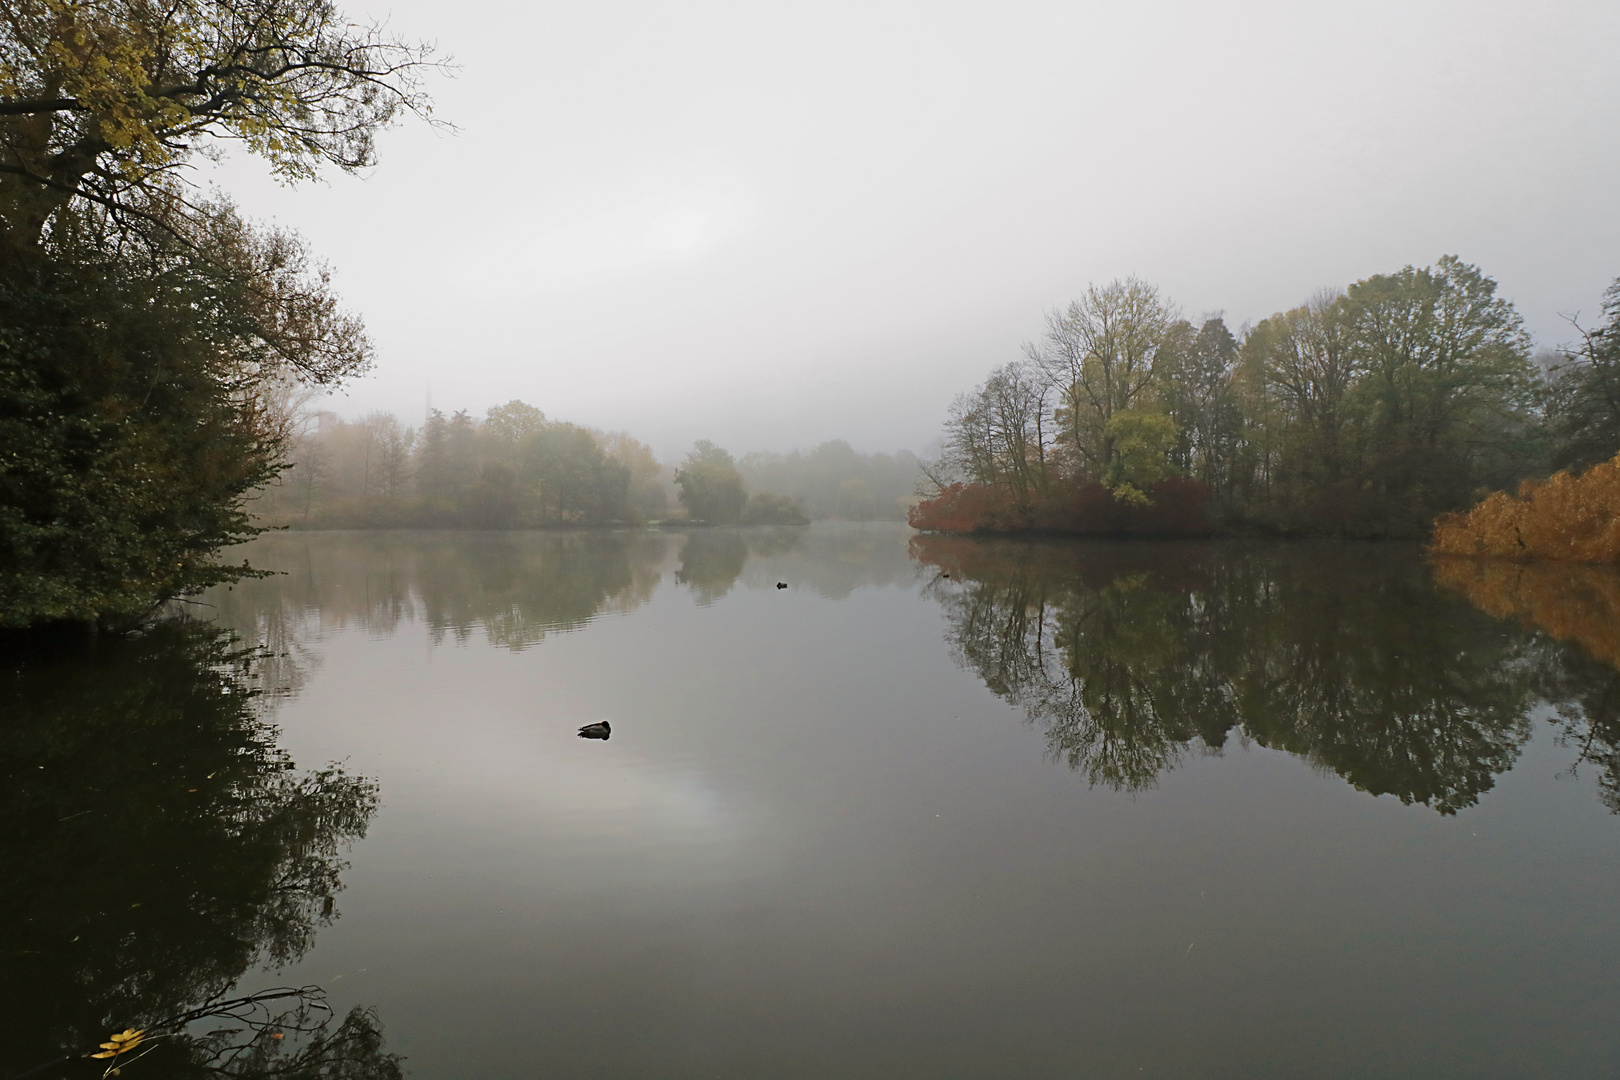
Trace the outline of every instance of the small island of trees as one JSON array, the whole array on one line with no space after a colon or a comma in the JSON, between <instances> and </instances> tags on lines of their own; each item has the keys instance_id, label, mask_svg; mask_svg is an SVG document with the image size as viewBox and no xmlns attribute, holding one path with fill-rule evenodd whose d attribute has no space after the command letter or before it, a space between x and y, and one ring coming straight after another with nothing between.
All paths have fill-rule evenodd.
<instances>
[{"instance_id":1,"label":"small island of trees","mask_svg":"<svg viewBox=\"0 0 1620 1080\"><path fill-rule=\"evenodd\" d=\"M1049 318L1045 336L952 407L939 460L859 452L837 440L804 452L743 455L701 442L672 469L634 438L563 422L517 400L475 416L431 412L414 428L385 413L350 422L328 414L301 431L299 402L365 372L375 355L361 320L341 307L327 272L294 233L248 221L222 192L202 193L184 177L195 156L239 145L288 182L374 165L376 133L406 116L434 122L423 79L440 66L432 50L352 23L325 0L216 0L159 8L13 0L0 23L0 628L138 622L162 601L257 573L218 556L269 525L515 528L665 521L783 524L819 517L908 518L920 529L1142 534L1226 531L1427 537L1436 518L1559 468L1587 469L1620 451L1620 282L1607 294L1602 325L1569 350L1535 359L1519 315L1481 270L1454 257L1371 277L1235 332L1217 315L1189 321L1153 287L1134 278L1095 288ZM1620 542L1590 541L1616 517L1608 508L1570 524L1557 514L1617 485L1605 474L1499 499L1448 525L1451 549L1483 553L1620 552Z\"/></svg>"},{"instance_id":2,"label":"small island of trees","mask_svg":"<svg viewBox=\"0 0 1620 1080\"><path fill-rule=\"evenodd\" d=\"M1090 289L1066 308L1049 314L1045 336L951 407L941 457L926 469L934 491L911 514L912 525L934 532L1039 531L1112 534L1202 534L1224 532L1426 538L1438 517L1555 468L1590 466L1620 451L1620 282L1606 293L1603 325L1574 348L1533 358L1520 315L1479 268L1448 255L1432 266L1373 276L1233 333L1219 314L1189 322L1153 286L1133 278Z\"/></svg>"}]
</instances>

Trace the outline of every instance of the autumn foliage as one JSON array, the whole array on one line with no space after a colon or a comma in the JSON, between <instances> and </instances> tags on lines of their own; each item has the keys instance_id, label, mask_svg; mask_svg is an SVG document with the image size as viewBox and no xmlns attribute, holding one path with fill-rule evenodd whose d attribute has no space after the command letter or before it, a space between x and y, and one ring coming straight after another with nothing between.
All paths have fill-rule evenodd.
<instances>
[{"instance_id":1,"label":"autumn foliage","mask_svg":"<svg viewBox=\"0 0 1620 1080\"><path fill-rule=\"evenodd\" d=\"M1578 643L1593 657L1620 669L1620 575L1608 567L1555 565L1471 559L1440 559L1434 566L1435 579L1440 585L1462 594L1477 608L1497 618L1514 618L1559 640Z\"/></svg>"},{"instance_id":2,"label":"autumn foliage","mask_svg":"<svg viewBox=\"0 0 1620 1080\"><path fill-rule=\"evenodd\" d=\"M1517 498L1501 492L1494 493L1465 513L1447 514L1438 518L1430 548L1434 554L1599 563L1620 563L1620 456L1575 475L1561 471L1545 481L1524 481Z\"/></svg>"},{"instance_id":3,"label":"autumn foliage","mask_svg":"<svg viewBox=\"0 0 1620 1080\"><path fill-rule=\"evenodd\" d=\"M1140 505L1116 499L1103 484L1093 481L1054 485L1047 494L1031 490L1021 499L1007 487L957 483L944 487L937 496L913 507L908 516L911 525L918 530L947 533L1057 532L1082 535L1201 536L1213 531L1206 512L1209 490L1202 484L1178 476L1160 481L1149 489L1150 504Z\"/></svg>"}]
</instances>

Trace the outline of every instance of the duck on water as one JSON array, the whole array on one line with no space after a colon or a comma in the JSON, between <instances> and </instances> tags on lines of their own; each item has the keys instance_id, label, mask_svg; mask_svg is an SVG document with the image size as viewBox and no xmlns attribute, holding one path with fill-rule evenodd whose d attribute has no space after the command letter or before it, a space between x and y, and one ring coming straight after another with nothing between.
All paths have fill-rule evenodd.
<instances>
[{"instance_id":1,"label":"duck on water","mask_svg":"<svg viewBox=\"0 0 1620 1080\"><path fill-rule=\"evenodd\" d=\"M583 726L578 730L578 736L582 738L607 740L610 736L611 730L609 722L604 720Z\"/></svg>"}]
</instances>

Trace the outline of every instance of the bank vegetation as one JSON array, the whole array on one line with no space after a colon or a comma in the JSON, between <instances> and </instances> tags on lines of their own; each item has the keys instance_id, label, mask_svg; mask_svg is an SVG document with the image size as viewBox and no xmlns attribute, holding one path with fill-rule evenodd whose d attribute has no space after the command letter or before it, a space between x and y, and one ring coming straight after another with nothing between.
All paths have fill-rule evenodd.
<instances>
[{"instance_id":1,"label":"bank vegetation","mask_svg":"<svg viewBox=\"0 0 1620 1080\"><path fill-rule=\"evenodd\" d=\"M1045 335L950 407L941 456L926 467L932 489L910 516L914 526L941 532L1024 531L1117 534L1253 533L1428 538L1437 518L1564 465L1591 465L1620 451L1620 378L1613 366L1618 291L1607 293L1604 328L1582 334L1581 345L1534 356L1521 317L1480 269L1448 255L1432 266L1376 275L1234 331L1219 314L1189 321L1154 286L1134 278L1090 288L1067 308L1049 313ZM1505 513L1501 496L1489 514ZM1555 479L1547 496L1565 490Z\"/></svg>"}]
</instances>

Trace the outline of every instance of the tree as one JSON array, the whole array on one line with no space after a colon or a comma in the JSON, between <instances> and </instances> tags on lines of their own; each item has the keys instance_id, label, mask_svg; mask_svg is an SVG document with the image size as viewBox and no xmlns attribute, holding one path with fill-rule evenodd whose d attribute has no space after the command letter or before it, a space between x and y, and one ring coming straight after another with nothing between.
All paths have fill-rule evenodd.
<instances>
[{"instance_id":1,"label":"tree","mask_svg":"<svg viewBox=\"0 0 1620 1080\"><path fill-rule=\"evenodd\" d=\"M599 442L607 456L622 465L630 473L626 506L632 519L642 521L662 515L667 508L667 494L662 481L663 469L649 446L622 432L600 436Z\"/></svg>"},{"instance_id":2,"label":"tree","mask_svg":"<svg viewBox=\"0 0 1620 1080\"><path fill-rule=\"evenodd\" d=\"M743 524L756 525L784 525L795 526L808 524L808 519L796 501L789 496L771 493L755 493L747 502L740 519ZM852 480L845 483L860 484L860 480Z\"/></svg>"},{"instance_id":3,"label":"tree","mask_svg":"<svg viewBox=\"0 0 1620 1080\"><path fill-rule=\"evenodd\" d=\"M1107 424L1104 433L1114 446L1114 460L1110 467L1105 482L1114 498L1124 502L1145 506L1151 503L1147 490L1173 473L1169 455L1177 440L1178 430L1173 420L1164 414L1146 410L1129 410L1116 413Z\"/></svg>"},{"instance_id":4,"label":"tree","mask_svg":"<svg viewBox=\"0 0 1620 1080\"><path fill-rule=\"evenodd\" d=\"M1409 266L1392 275L1377 275L1350 286L1346 296L1354 346L1369 375L1377 404L1376 421L1384 428L1385 438L1398 440L1415 452L1430 455L1479 433L1477 428L1527 400L1532 374L1529 362L1529 340L1513 304L1495 295L1497 284L1474 267L1449 254L1432 267L1418 270Z\"/></svg>"},{"instance_id":5,"label":"tree","mask_svg":"<svg viewBox=\"0 0 1620 1080\"><path fill-rule=\"evenodd\" d=\"M373 414L373 421L377 434L378 456L377 472L378 490L383 497L396 498L404 493L408 476L410 448L414 440L414 430L403 425L390 413Z\"/></svg>"},{"instance_id":6,"label":"tree","mask_svg":"<svg viewBox=\"0 0 1620 1080\"><path fill-rule=\"evenodd\" d=\"M1045 492L1051 480L1052 418L1049 405L1049 384L1038 367L1027 361L1011 363L998 369L970 395L960 395L952 405L947 424L942 458L931 469L936 486L943 486L954 477L966 477L976 483L1008 486L1019 505L1025 505L1033 496Z\"/></svg>"},{"instance_id":7,"label":"tree","mask_svg":"<svg viewBox=\"0 0 1620 1080\"><path fill-rule=\"evenodd\" d=\"M1234 464L1235 451L1241 435L1241 417L1233 384L1239 353L1238 343L1218 314L1206 319L1184 347L1163 360L1161 402L1178 429L1178 443L1173 453L1175 464L1183 471L1199 480L1213 491L1223 489Z\"/></svg>"},{"instance_id":8,"label":"tree","mask_svg":"<svg viewBox=\"0 0 1620 1080\"><path fill-rule=\"evenodd\" d=\"M1549 411L1556 441L1553 462L1556 467L1582 469L1610 459L1620 451L1620 279L1616 279L1603 294L1602 307L1603 322L1594 330L1585 330L1576 319L1571 319L1580 338L1579 345L1562 350L1560 363L1551 371Z\"/></svg>"},{"instance_id":9,"label":"tree","mask_svg":"<svg viewBox=\"0 0 1620 1080\"><path fill-rule=\"evenodd\" d=\"M418 433L415 451L414 468L418 493L430 499L446 499L452 491L452 476L448 454L448 423L440 410L429 408L427 417Z\"/></svg>"},{"instance_id":10,"label":"tree","mask_svg":"<svg viewBox=\"0 0 1620 1080\"><path fill-rule=\"evenodd\" d=\"M317 432L314 437L301 439L294 449L296 458L292 463L291 475L301 504L301 513L305 522L309 519L316 492L323 486L330 473L329 453Z\"/></svg>"},{"instance_id":11,"label":"tree","mask_svg":"<svg viewBox=\"0 0 1620 1080\"><path fill-rule=\"evenodd\" d=\"M475 424L467 410L458 410L452 416L447 428L445 448L448 481L452 494L458 495L467 490L476 480L479 470L476 443L477 430Z\"/></svg>"},{"instance_id":12,"label":"tree","mask_svg":"<svg viewBox=\"0 0 1620 1080\"><path fill-rule=\"evenodd\" d=\"M102 207L119 224L141 219L183 231L190 210L178 171L209 142L238 143L267 161L276 176L291 181L312 179L323 165L354 172L375 163L374 135L404 112L431 115L419 77L434 63L430 51L351 25L328 0L188 0L160 6L114 0L12 0L0 17L0 222L14 244L36 244L52 220L77 202Z\"/></svg>"},{"instance_id":13,"label":"tree","mask_svg":"<svg viewBox=\"0 0 1620 1080\"><path fill-rule=\"evenodd\" d=\"M246 493L267 484L284 466L291 423L264 399L267 381L256 355L258 343L235 317L241 283L201 265L167 265L132 246L121 259L52 260L29 256L0 262L0 626L21 627L44 621L126 620L141 617L157 600L238 576L241 569L216 565L214 552L257 532L246 512Z\"/></svg>"},{"instance_id":14,"label":"tree","mask_svg":"<svg viewBox=\"0 0 1620 1080\"><path fill-rule=\"evenodd\" d=\"M675 473L679 500L693 519L709 524L731 524L739 520L747 500L742 479L730 454L707 440L699 440Z\"/></svg>"},{"instance_id":15,"label":"tree","mask_svg":"<svg viewBox=\"0 0 1620 1080\"><path fill-rule=\"evenodd\" d=\"M749 492L783 495L794 501L804 515L815 518L867 515L882 518L902 518L924 476L916 456L908 451L868 454L859 452L843 440L829 440L807 453L799 450L786 453L751 452L737 463ZM865 492L852 500L851 491Z\"/></svg>"},{"instance_id":16,"label":"tree","mask_svg":"<svg viewBox=\"0 0 1620 1080\"><path fill-rule=\"evenodd\" d=\"M1369 448L1362 477L1376 501L1377 517L1406 532L1424 531L1438 513L1463 506L1480 486L1505 487L1540 465L1531 431L1537 378L1529 359L1529 340L1513 304L1495 295L1497 284L1476 268L1449 254L1430 267L1377 276L1352 284L1345 294L1351 346L1364 373L1356 388L1367 414Z\"/></svg>"},{"instance_id":17,"label":"tree","mask_svg":"<svg viewBox=\"0 0 1620 1080\"><path fill-rule=\"evenodd\" d=\"M1175 321L1174 311L1151 285L1133 277L1100 288L1094 285L1063 311L1048 314L1046 340L1039 346L1026 346L1026 354L1042 370L1060 398L1056 418L1068 450L1079 467L1097 477L1114 462L1115 447L1105 428L1116 413L1140 408L1152 401L1157 388L1157 364Z\"/></svg>"},{"instance_id":18,"label":"tree","mask_svg":"<svg viewBox=\"0 0 1620 1080\"><path fill-rule=\"evenodd\" d=\"M197 199L179 172L193 155L234 141L265 160L284 180L308 179L324 164L352 171L373 162L373 134L403 112L427 113L418 78L432 61L427 51L352 28L325 0L187 0L161 7L121 0L16 0L0 10L0 438L0 624L134 619L158 601L245 573L213 563L218 550L255 534L244 500L279 471L291 436L290 418L276 406L288 380L328 388L366 368L373 352L359 320L341 311L327 274L293 233L251 226L223 197Z\"/></svg>"},{"instance_id":19,"label":"tree","mask_svg":"<svg viewBox=\"0 0 1620 1080\"><path fill-rule=\"evenodd\" d=\"M1133 278L1094 288L1063 310L1048 314L1046 338L1025 348L1026 363L997 369L985 383L954 401L946 418L942 457L927 470L940 494L912 518L939 528L1045 528L1086 531L1134 518L1121 507L1098 502L1096 484L1143 511L1170 503L1140 503L1154 479L1188 514L1152 515L1160 526L1197 519L1217 527L1411 537L1427 534L1438 514L1466 507L1484 489L1507 487L1543 469L1547 437L1538 409L1542 390L1521 319L1488 275L1452 255L1426 268L1409 267L1329 291L1235 336L1216 315L1194 330L1153 287ZM1620 440L1620 287L1606 296L1606 326L1589 334L1554 376L1550 409L1569 457L1609 459ZM1038 370L1045 395L1027 395L1025 374Z\"/></svg>"},{"instance_id":20,"label":"tree","mask_svg":"<svg viewBox=\"0 0 1620 1080\"><path fill-rule=\"evenodd\" d=\"M520 445L547 422L542 410L514 398L504 405L488 408L482 431L496 449L496 453L509 464L515 462Z\"/></svg>"},{"instance_id":21,"label":"tree","mask_svg":"<svg viewBox=\"0 0 1620 1080\"><path fill-rule=\"evenodd\" d=\"M630 470L604 453L594 433L580 426L553 421L530 436L521 447L519 476L532 492L538 523L553 521L596 522L624 520L627 515L626 504L630 482Z\"/></svg>"},{"instance_id":22,"label":"tree","mask_svg":"<svg viewBox=\"0 0 1620 1080\"><path fill-rule=\"evenodd\" d=\"M1322 293L1305 305L1262 321L1246 339L1245 346L1263 380L1263 390L1276 406L1270 422L1282 425L1291 463L1307 484L1337 484L1347 472L1352 415L1349 394L1362 372L1351 331L1351 309L1340 294Z\"/></svg>"}]
</instances>

